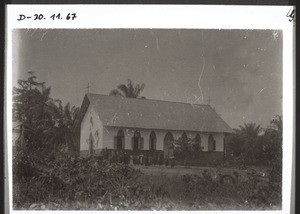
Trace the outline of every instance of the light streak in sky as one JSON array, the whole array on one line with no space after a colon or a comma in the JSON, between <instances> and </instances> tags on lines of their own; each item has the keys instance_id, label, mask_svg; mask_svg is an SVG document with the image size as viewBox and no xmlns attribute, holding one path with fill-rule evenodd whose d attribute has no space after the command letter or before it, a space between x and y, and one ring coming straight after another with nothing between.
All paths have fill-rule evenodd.
<instances>
[{"instance_id":1,"label":"light streak in sky","mask_svg":"<svg viewBox=\"0 0 300 214\"><path fill-rule=\"evenodd\" d=\"M205 66L205 59L204 50L202 55L203 61L202 70L200 75L198 79L198 87L200 91L201 97L201 103L203 103L203 98L204 100L203 93L201 87L201 79L204 72Z\"/></svg>"},{"instance_id":2,"label":"light streak in sky","mask_svg":"<svg viewBox=\"0 0 300 214\"><path fill-rule=\"evenodd\" d=\"M202 57L203 61L201 74L200 75L198 79L198 87L200 91L201 99L201 103L203 103L204 98L201 86L201 79L204 72L205 66L205 53L204 48L202 52ZM203 41L203 30L202 33L202 45L204 44ZM198 100L197 98L196 103Z\"/></svg>"}]
</instances>

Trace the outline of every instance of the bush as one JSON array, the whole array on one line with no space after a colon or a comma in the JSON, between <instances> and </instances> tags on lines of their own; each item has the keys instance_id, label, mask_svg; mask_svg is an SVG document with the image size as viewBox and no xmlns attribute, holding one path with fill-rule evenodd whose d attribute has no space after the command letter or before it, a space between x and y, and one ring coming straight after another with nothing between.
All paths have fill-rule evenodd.
<instances>
[{"instance_id":1,"label":"bush","mask_svg":"<svg viewBox=\"0 0 300 214\"><path fill-rule=\"evenodd\" d=\"M145 202L156 197L151 184L147 180L142 178L141 172L129 166L121 164L112 164L98 157L81 158L71 157L57 157L50 161L45 161L43 165L36 165L27 161L25 166L21 160L22 154L20 152L19 157L15 158L13 173L14 175L14 181L13 198L14 204L17 208L26 204L38 203L46 200L61 201L65 202L70 200L83 201L99 201L103 203L112 203L121 201L125 201L129 203L133 202L137 199L142 202Z\"/></svg>"},{"instance_id":2,"label":"bush","mask_svg":"<svg viewBox=\"0 0 300 214\"><path fill-rule=\"evenodd\" d=\"M227 184L222 184L222 176L215 178L210 174L208 170L204 170L203 175L186 175L182 176L182 180L186 186L185 197L190 200L194 204L205 204L210 203L217 200L219 205L224 204L224 206L228 206L228 199L235 199L235 205L243 204L242 208L246 209L245 208L245 203L249 209L269 209L273 206L281 206L281 194L278 193L282 190L279 188L274 188L273 183L265 181L266 182L260 181L258 175L254 173L253 174L249 174L249 178L245 181L239 183Z\"/></svg>"}]
</instances>

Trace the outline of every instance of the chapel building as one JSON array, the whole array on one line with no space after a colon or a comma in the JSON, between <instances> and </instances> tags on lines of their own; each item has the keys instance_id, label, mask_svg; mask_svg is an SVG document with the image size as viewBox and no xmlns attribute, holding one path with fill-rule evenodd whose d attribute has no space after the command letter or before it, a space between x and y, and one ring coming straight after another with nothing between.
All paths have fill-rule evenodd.
<instances>
[{"instance_id":1,"label":"chapel building","mask_svg":"<svg viewBox=\"0 0 300 214\"><path fill-rule=\"evenodd\" d=\"M77 123L78 129L80 133L79 140L79 147L80 155L85 156L95 154L100 154L103 149L112 150L120 150L138 153L145 153L154 152L163 154L165 159L173 155L173 142L180 137L188 137L197 141L200 145L202 151L201 155L208 157L213 161L217 159L220 161L224 155L225 136L233 131L227 124L215 111L210 105L204 105L164 101L147 99L127 98L119 96L112 96L89 93L85 95L81 108L81 116Z\"/></svg>"}]
</instances>

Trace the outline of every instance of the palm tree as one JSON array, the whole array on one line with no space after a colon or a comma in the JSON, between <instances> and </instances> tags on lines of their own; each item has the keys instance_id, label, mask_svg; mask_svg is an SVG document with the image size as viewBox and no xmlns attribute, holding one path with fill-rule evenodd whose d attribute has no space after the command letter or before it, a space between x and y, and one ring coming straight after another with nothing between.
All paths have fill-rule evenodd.
<instances>
[{"instance_id":1,"label":"palm tree","mask_svg":"<svg viewBox=\"0 0 300 214\"><path fill-rule=\"evenodd\" d=\"M145 84L133 84L131 80L129 78L127 81L127 85L123 84L118 85L117 88L110 91L109 95L114 96L119 96L133 98L140 98L145 99L145 97L140 95L144 89L145 88Z\"/></svg>"},{"instance_id":2,"label":"palm tree","mask_svg":"<svg viewBox=\"0 0 300 214\"><path fill-rule=\"evenodd\" d=\"M242 137L249 139L254 139L258 137L262 130L261 126L254 123L244 123L243 127L241 124L239 127L239 129L235 129L236 134Z\"/></svg>"},{"instance_id":3,"label":"palm tree","mask_svg":"<svg viewBox=\"0 0 300 214\"><path fill-rule=\"evenodd\" d=\"M234 133L226 137L226 150L230 153L234 155L236 157L246 157L250 155L254 155L252 154L259 151L256 150L259 150L261 146L259 143L260 143L259 137L262 130L260 126L261 125L257 125L254 123L245 123L244 125L240 125L238 129L234 129Z\"/></svg>"},{"instance_id":4,"label":"palm tree","mask_svg":"<svg viewBox=\"0 0 300 214\"><path fill-rule=\"evenodd\" d=\"M253 163L260 160L262 151L262 143L260 139L260 135L262 130L261 126L254 123L244 123L244 125L243 126L239 126L239 129L235 129L235 145L239 144L238 146L241 151L240 151L245 159L246 162Z\"/></svg>"}]
</instances>

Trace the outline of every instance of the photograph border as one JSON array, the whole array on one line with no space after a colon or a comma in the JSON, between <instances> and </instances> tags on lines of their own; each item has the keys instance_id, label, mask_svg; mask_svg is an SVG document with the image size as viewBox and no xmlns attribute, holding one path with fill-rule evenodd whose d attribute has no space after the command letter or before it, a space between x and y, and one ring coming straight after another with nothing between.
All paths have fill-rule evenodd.
<instances>
[{"instance_id":1,"label":"photograph border","mask_svg":"<svg viewBox=\"0 0 300 214\"><path fill-rule=\"evenodd\" d=\"M206 6L172 5L96 5L46 5L7 5L7 14L6 39L7 41L5 79L6 83L5 100L6 100L5 125L7 129L4 133L9 164L9 180L10 210L12 207L12 148L10 143L12 138L11 109L12 92L7 88L12 88L11 64L12 42L11 35L12 29L21 28L58 28L62 29L67 28L82 28L86 29L93 28L158 28L163 29L168 28L175 28L188 29L192 28L211 29L279 29L283 31L283 107L284 123L283 142L294 142L295 127L294 120L295 111L294 109L295 101L294 84L295 86L294 55L293 47L294 45L294 23L289 21L286 15L288 10L294 8L291 6L279 6L275 7L271 6ZM20 13L32 13L33 9L39 11L44 14L52 13L55 11L77 11L81 18L73 22L61 21L63 22L38 22L28 21L20 22L16 20ZM283 189L282 212L289 211L291 199L290 195L291 191L291 183L292 161L293 145L284 146L283 165ZM231 212L233 211L217 211L220 213ZM121 21L116 15L117 13L120 17L124 17ZM212 12L218 16L211 16ZM110 20L108 23L102 20ZM21 213L24 211L12 211ZM229 9L232 13L227 13ZM46 213L53 211L44 211ZM211 211L202 211L206 213ZM152 17L154 13L156 17Z\"/></svg>"}]
</instances>

